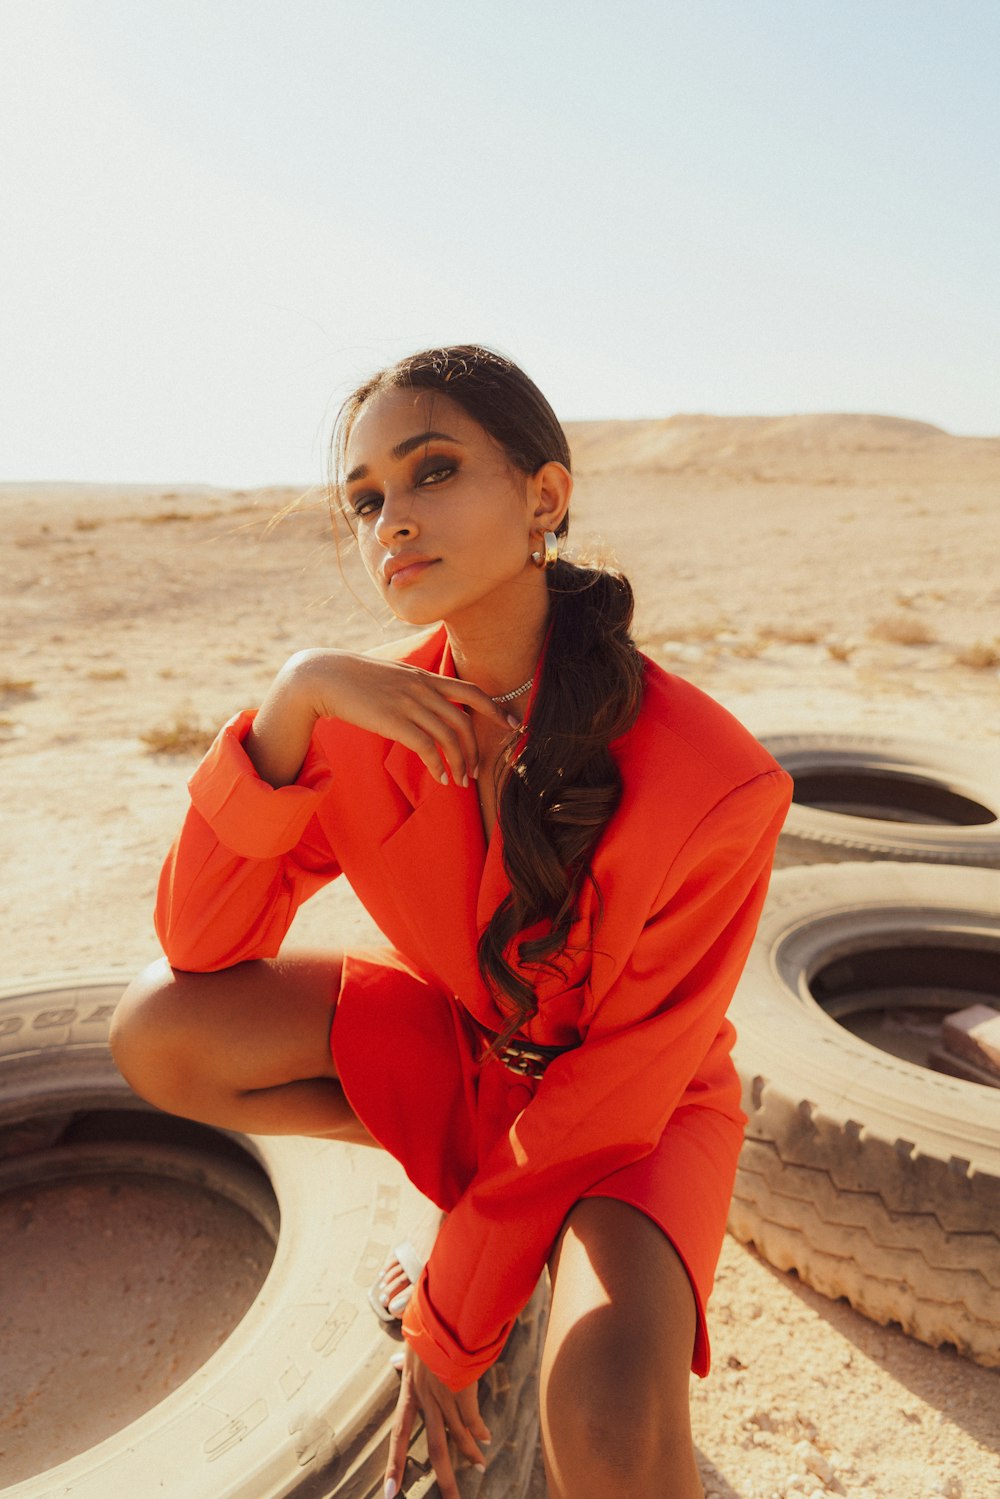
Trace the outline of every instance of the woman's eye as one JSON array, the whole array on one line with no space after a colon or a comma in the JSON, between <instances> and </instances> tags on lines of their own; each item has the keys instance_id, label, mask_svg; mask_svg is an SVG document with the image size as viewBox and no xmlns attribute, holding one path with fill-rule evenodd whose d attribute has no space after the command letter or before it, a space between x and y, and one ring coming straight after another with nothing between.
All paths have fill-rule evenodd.
<instances>
[{"instance_id":1,"label":"woman's eye","mask_svg":"<svg viewBox=\"0 0 1000 1499\"><path fill-rule=\"evenodd\" d=\"M364 517L372 513L381 505L381 495L369 493L356 496L352 501L353 511L356 517Z\"/></svg>"},{"instance_id":2,"label":"woman's eye","mask_svg":"<svg viewBox=\"0 0 1000 1499\"><path fill-rule=\"evenodd\" d=\"M450 463L435 466L425 471L419 476L418 483L423 484L429 483L434 484L441 482L455 472L457 465Z\"/></svg>"}]
</instances>

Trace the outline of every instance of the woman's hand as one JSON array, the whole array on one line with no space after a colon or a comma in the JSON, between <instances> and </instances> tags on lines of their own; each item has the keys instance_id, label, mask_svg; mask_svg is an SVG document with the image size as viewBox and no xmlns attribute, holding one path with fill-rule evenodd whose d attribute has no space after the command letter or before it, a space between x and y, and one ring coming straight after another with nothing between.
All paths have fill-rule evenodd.
<instances>
[{"instance_id":1,"label":"woman's hand","mask_svg":"<svg viewBox=\"0 0 1000 1499\"><path fill-rule=\"evenodd\" d=\"M460 1499L448 1444L449 1436L462 1457L472 1466L485 1470L485 1460L479 1444L488 1445L492 1438L479 1413L476 1381L457 1393L452 1391L426 1366L415 1352L407 1346L402 1367L402 1382L391 1435L384 1490L386 1499L392 1499L400 1493L413 1422L419 1408L423 1415L429 1454L442 1499Z\"/></svg>"},{"instance_id":2,"label":"woman's hand","mask_svg":"<svg viewBox=\"0 0 1000 1499\"><path fill-rule=\"evenodd\" d=\"M415 752L438 781L466 786L479 772L479 753L469 708L508 733L518 723L476 686L395 661L335 650L309 650L292 657L276 678L259 711L245 747L259 774L275 787L292 783L300 770L316 719L330 716L397 741Z\"/></svg>"}]
</instances>

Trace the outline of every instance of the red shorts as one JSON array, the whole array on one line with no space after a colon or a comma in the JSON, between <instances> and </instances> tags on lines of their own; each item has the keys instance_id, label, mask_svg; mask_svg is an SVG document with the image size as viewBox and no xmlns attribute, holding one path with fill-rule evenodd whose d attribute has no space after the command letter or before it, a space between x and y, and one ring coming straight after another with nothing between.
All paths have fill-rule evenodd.
<instances>
[{"instance_id":1,"label":"red shorts","mask_svg":"<svg viewBox=\"0 0 1000 1499\"><path fill-rule=\"evenodd\" d=\"M511 1072L495 1058L482 1065L477 1059L483 1047L470 1020L452 996L389 948L344 953L342 982L331 1033L333 1061L348 1100L365 1127L400 1163L417 1188L446 1212L453 1207L475 1174L479 1159L529 1100L539 1083ZM702 1377L709 1368L709 1343L705 1310L718 1262L743 1135L742 1124L717 1109L686 1104L673 1113L656 1148L646 1157L595 1182L582 1196L614 1198L635 1207L655 1222L669 1239L686 1266L699 1314L691 1370Z\"/></svg>"}]
</instances>

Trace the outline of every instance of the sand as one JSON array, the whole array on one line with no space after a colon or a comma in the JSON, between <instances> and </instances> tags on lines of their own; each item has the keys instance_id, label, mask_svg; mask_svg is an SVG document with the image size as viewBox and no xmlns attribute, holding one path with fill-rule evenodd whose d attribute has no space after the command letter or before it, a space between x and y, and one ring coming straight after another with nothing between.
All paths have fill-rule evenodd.
<instances>
[{"instance_id":1,"label":"sand","mask_svg":"<svg viewBox=\"0 0 1000 1499\"><path fill-rule=\"evenodd\" d=\"M4 759L5 981L58 972L132 971L156 953L149 916L159 864L186 805L184 782L213 729L236 709L258 701L275 671L292 651L317 644L359 649L399 632L372 596L349 546L335 547L321 491L0 484L4 547L4 663L0 688L0 755ZM573 514L574 545L616 554L637 588L637 637L649 654L721 699L757 733L798 730L900 733L995 748L1000 727L1000 439L956 438L925 424L867 415L723 419L698 416L643 423L594 423L571 428L578 478ZM712 1306L714 1372L692 1386L694 1431L707 1492L730 1499L819 1494L985 1499L1000 1490L1000 1380L948 1351L933 1351L822 1298L729 1239ZM358 940L372 929L341 881L302 911L289 944ZM294 501L294 509L274 528L270 517Z\"/></svg>"}]
</instances>

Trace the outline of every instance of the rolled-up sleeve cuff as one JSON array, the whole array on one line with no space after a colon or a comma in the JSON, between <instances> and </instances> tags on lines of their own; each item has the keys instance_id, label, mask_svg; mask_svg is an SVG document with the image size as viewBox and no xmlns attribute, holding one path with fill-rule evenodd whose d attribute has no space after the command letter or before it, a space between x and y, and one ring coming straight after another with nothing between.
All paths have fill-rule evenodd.
<instances>
[{"instance_id":1,"label":"rolled-up sleeve cuff","mask_svg":"<svg viewBox=\"0 0 1000 1499\"><path fill-rule=\"evenodd\" d=\"M506 1333L488 1348L470 1354L460 1348L450 1339L442 1342L442 1334L432 1331L437 1322L427 1304L425 1288L426 1270L408 1304L403 1317L403 1332L406 1341L427 1367L452 1391L457 1392L472 1384L494 1364L503 1350L506 1339Z\"/></svg>"},{"instance_id":2,"label":"rolled-up sleeve cuff","mask_svg":"<svg viewBox=\"0 0 1000 1499\"><path fill-rule=\"evenodd\" d=\"M259 777L242 744L253 723L256 712L249 710L239 713L225 725L188 783L192 804L209 825L221 844L241 857L260 859L280 856L297 846L322 800L331 779L329 771L320 774L312 784L274 788Z\"/></svg>"}]
</instances>

